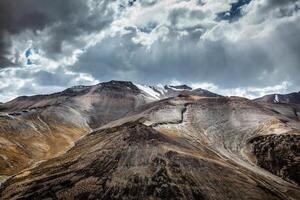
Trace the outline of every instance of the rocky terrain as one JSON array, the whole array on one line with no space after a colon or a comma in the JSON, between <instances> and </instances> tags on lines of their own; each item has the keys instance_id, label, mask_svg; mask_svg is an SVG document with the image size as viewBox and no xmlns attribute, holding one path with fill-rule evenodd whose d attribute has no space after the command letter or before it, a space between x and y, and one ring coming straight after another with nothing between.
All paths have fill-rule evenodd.
<instances>
[{"instance_id":1,"label":"rocky terrain","mask_svg":"<svg viewBox=\"0 0 300 200\"><path fill-rule=\"evenodd\" d=\"M200 89L194 90L186 85L157 87L140 85L129 82L112 81L92 86L79 86L51 95L18 98L1 106L0 128L1 132L0 172L4 179L0 189L0 199L213 199L300 199L300 139L299 104L295 102L274 102L264 98L254 101L238 97L225 97Z\"/></svg>"}]
</instances>

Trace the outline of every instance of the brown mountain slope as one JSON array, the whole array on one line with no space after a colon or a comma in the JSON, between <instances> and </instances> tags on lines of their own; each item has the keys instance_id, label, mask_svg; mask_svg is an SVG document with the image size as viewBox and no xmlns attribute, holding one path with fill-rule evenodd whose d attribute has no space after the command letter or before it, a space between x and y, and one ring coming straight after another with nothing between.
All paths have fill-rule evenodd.
<instances>
[{"instance_id":1,"label":"brown mountain slope","mask_svg":"<svg viewBox=\"0 0 300 200\"><path fill-rule=\"evenodd\" d=\"M87 135L81 139L66 153L58 157L45 162L32 169L26 170L14 176L4 183L1 188L1 195L2 199L141 199L299 199L300 193L297 184L297 169L299 169L299 129L295 126L298 122L249 100L241 98L207 98L191 96L182 96L173 99L169 99L143 106L136 113L105 125L100 129ZM286 139L278 141L280 137ZM288 141L289 147L284 144Z\"/></svg>"},{"instance_id":2,"label":"brown mountain slope","mask_svg":"<svg viewBox=\"0 0 300 200\"><path fill-rule=\"evenodd\" d=\"M0 176L4 177L18 172L37 163L54 157L63 153L72 146L74 142L87 133L93 128L100 126L106 123L124 116L129 112L144 104L145 100L138 89L131 82L120 82L113 81L88 87L76 87L68 89L62 92L49 95L40 95L29 97L21 97L7 103L1 105L0 124Z\"/></svg>"},{"instance_id":3,"label":"brown mountain slope","mask_svg":"<svg viewBox=\"0 0 300 200\"><path fill-rule=\"evenodd\" d=\"M5 117L0 117L0 175L5 176L12 175L21 170L41 161L47 160L63 153L74 144L74 142L84 135L90 130L88 126L81 121L71 123L64 120L55 115L50 114L47 110L37 112L33 112L29 114L24 114L21 116L14 116L8 115ZM75 113L69 113L70 115L73 114L75 120ZM67 110L65 114L68 114Z\"/></svg>"}]
</instances>

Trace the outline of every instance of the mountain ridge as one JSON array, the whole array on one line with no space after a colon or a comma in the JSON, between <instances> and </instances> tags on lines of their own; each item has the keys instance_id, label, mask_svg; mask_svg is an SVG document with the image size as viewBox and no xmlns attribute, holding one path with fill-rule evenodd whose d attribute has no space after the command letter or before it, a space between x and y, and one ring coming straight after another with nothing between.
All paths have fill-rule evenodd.
<instances>
[{"instance_id":1,"label":"mountain ridge","mask_svg":"<svg viewBox=\"0 0 300 200\"><path fill-rule=\"evenodd\" d=\"M143 86L154 90L161 95L161 98L174 96L180 94L180 92L187 91L192 92L197 95L197 91L201 94L202 91L203 95L220 96L222 95L215 94L207 90L206 90L199 88L194 89L194 90L190 87L186 85L175 85L155 86L151 86L136 84L130 81L111 80L111 81L99 83L95 85L86 86L84 85L79 85L73 86L64 90L60 92L58 92L47 94L27 96L20 96L7 102L1 104L5 104L18 100L35 99L42 98L55 97L66 96L79 95L82 93L86 92L90 89L101 86L102 85L110 87L113 86L129 87L133 90L137 91L138 89L143 92L145 92L142 88L138 88L138 86ZM166 90L172 90L168 94L164 94L168 91Z\"/></svg>"}]
</instances>

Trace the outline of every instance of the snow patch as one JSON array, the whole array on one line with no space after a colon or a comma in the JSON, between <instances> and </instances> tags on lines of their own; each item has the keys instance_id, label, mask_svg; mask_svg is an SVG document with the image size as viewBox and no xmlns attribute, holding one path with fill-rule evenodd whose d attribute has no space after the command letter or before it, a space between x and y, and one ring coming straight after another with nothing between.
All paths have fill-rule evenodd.
<instances>
[{"instance_id":1,"label":"snow patch","mask_svg":"<svg viewBox=\"0 0 300 200\"><path fill-rule=\"evenodd\" d=\"M159 95L164 95L168 92L163 85L159 84L155 86L151 86L151 88L153 88L155 90L159 93L161 94Z\"/></svg>"},{"instance_id":2,"label":"snow patch","mask_svg":"<svg viewBox=\"0 0 300 200\"><path fill-rule=\"evenodd\" d=\"M274 101L274 103L279 103L279 98L277 94L275 94Z\"/></svg>"},{"instance_id":3,"label":"snow patch","mask_svg":"<svg viewBox=\"0 0 300 200\"><path fill-rule=\"evenodd\" d=\"M160 96L161 94L157 92L153 89L151 87L137 84L135 84L139 89L147 95L154 99L155 99L159 100L160 98Z\"/></svg>"}]
</instances>

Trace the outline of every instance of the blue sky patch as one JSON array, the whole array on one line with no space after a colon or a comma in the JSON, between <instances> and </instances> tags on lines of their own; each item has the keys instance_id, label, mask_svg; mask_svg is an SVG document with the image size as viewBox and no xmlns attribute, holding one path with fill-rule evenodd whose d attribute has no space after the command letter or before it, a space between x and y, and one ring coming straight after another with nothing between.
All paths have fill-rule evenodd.
<instances>
[{"instance_id":1,"label":"blue sky patch","mask_svg":"<svg viewBox=\"0 0 300 200\"><path fill-rule=\"evenodd\" d=\"M136 1L137 0L129 0L128 3L129 6L133 6Z\"/></svg>"},{"instance_id":2,"label":"blue sky patch","mask_svg":"<svg viewBox=\"0 0 300 200\"><path fill-rule=\"evenodd\" d=\"M217 18L218 21L225 20L227 20L231 22L238 20L242 15L241 9L244 5L248 5L251 1L252 0L239 0L238 2L234 3L231 4L231 9L229 11L218 13Z\"/></svg>"},{"instance_id":3,"label":"blue sky patch","mask_svg":"<svg viewBox=\"0 0 300 200\"><path fill-rule=\"evenodd\" d=\"M34 63L29 59L27 59L27 65L32 65Z\"/></svg>"},{"instance_id":4,"label":"blue sky patch","mask_svg":"<svg viewBox=\"0 0 300 200\"><path fill-rule=\"evenodd\" d=\"M26 50L25 53L26 58L28 58L31 54L32 56L32 52L30 48Z\"/></svg>"}]
</instances>

